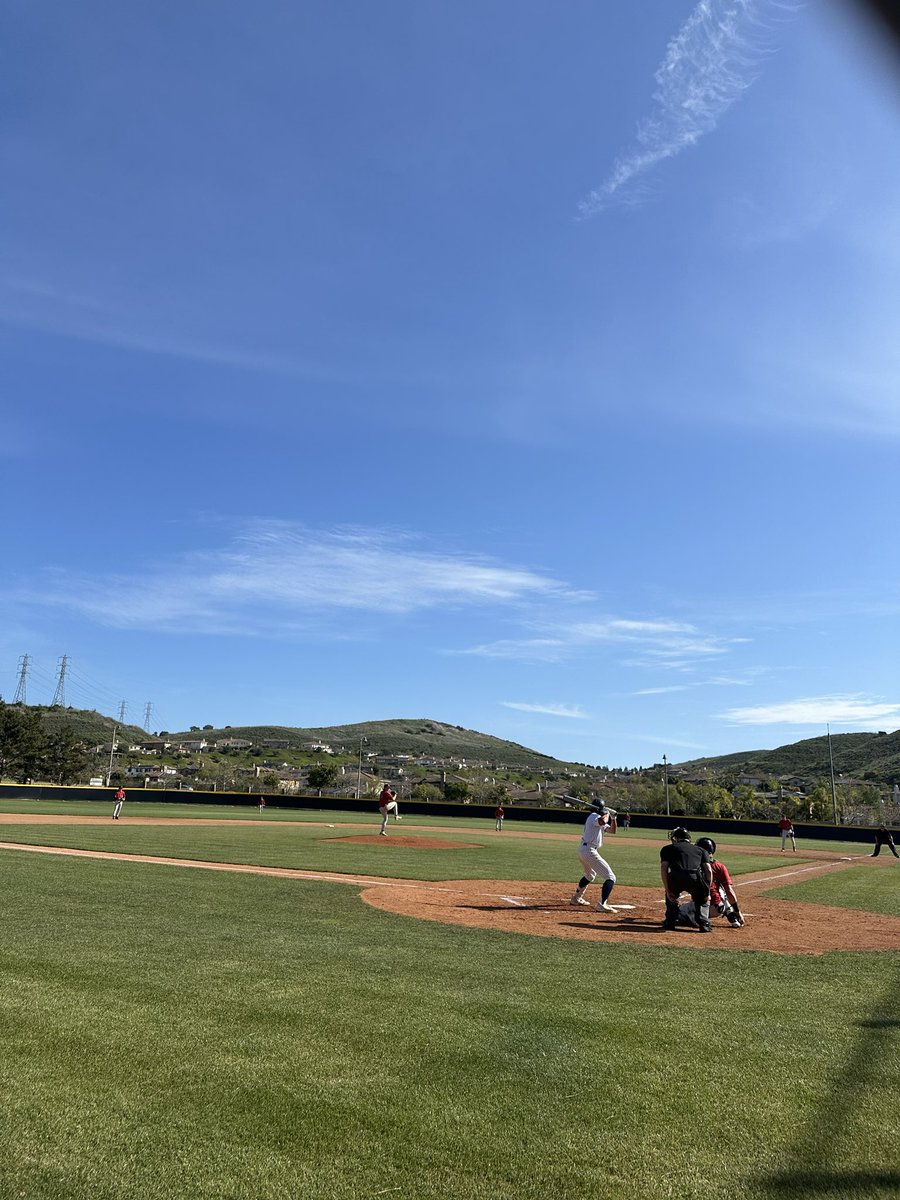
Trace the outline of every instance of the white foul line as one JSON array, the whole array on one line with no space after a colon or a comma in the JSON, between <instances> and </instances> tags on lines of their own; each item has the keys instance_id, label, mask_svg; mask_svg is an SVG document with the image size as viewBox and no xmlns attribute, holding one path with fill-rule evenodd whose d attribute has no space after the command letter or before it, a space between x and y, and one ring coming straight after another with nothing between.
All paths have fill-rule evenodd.
<instances>
[{"instance_id":1,"label":"white foul line","mask_svg":"<svg viewBox=\"0 0 900 1200\"><path fill-rule=\"evenodd\" d=\"M837 862L831 860L821 863L794 870L780 872L776 874L770 874L757 879L743 879L739 877L741 887L752 884L770 882L776 885L780 880L811 872L825 870L837 865L841 862L854 861L853 859L842 859ZM860 859L867 856L860 855L855 858ZM734 881L734 886L738 887L738 881Z\"/></svg>"}]
</instances>

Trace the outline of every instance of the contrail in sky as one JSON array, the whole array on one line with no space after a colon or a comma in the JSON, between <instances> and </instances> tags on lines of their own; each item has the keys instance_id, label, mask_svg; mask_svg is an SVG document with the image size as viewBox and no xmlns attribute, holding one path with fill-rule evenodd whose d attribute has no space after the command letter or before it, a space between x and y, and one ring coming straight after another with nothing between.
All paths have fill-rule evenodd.
<instances>
[{"instance_id":1,"label":"contrail in sky","mask_svg":"<svg viewBox=\"0 0 900 1200\"><path fill-rule=\"evenodd\" d=\"M578 205L581 216L593 216L614 203L634 203L638 197L628 185L662 161L675 156L715 129L722 116L755 80L757 68L765 52L760 37L771 22L772 11L793 12L796 8L771 0L701 0L668 46L665 57L655 74L654 110L638 124L635 148L615 161L607 180Z\"/></svg>"}]
</instances>

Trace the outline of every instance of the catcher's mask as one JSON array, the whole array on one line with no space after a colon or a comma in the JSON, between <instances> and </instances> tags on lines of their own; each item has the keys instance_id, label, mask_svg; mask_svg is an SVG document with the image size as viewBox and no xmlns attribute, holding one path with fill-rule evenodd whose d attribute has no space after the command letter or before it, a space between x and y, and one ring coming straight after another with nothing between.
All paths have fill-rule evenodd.
<instances>
[{"instance_id":1,"label":"catcher's mask","mask_svg":"<svg viewBox=\"0 0 900 1200\"><path fill-rule=\"evenodd\" d=\"M670 840L673 842L688 842L691 840L691 836L688 830L683 827L677 827L670 833Z\"/></svg>"},{"instance_id":2,"label":"catcher's mask","mask_svg":"<svg viewBox=\"0 0 900 1200\"><path fill-rule=\"evenodd\" d=\"M696 843L698 847L707 851L710 855L714 855L716 850L716 843L712 838L706 837L700 837Z\"/></svg>"}]
</instances>

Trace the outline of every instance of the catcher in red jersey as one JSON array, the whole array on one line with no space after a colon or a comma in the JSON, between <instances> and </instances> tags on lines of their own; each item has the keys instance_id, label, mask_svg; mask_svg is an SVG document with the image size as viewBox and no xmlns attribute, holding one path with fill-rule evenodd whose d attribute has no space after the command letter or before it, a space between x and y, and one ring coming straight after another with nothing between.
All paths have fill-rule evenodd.
<instances>
[{"instance_id":1,"label":"catcher in red jersey","mask_svg":"<svg viewBox=\"0 0 900 1200\"><path fill-rule=\"evenodd\" d=\"M744 926L744 920L729 871L725 865L716 859L716 842L710 837L700 837L696 844L708 852L711 860L712 876L710 887L710 915L720 915L725 917L733 927L739 928Z\"/></svg>"}]
</instances>

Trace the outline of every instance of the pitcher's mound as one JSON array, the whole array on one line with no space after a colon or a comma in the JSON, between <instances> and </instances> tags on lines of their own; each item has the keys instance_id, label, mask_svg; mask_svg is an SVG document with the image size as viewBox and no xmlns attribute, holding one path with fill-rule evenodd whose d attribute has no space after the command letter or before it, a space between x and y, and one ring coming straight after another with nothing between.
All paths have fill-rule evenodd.
<instances>
[{"instance_id":1,"label":"pitcher's mound","mask_svg":"<svg viewBox=\"0 0 900 1200\"><path fill-rule=\"evenodd\" d=\"M419 850L482 849L479 845L433 838L412 836L399 836L392 833L387 836L383 837L378 834L370 835L354 835L338 838L332 838L327 840L337 842Z\"/></svg>"}]
</instances>

